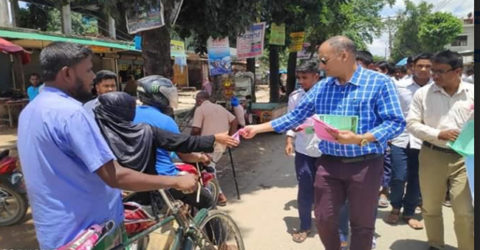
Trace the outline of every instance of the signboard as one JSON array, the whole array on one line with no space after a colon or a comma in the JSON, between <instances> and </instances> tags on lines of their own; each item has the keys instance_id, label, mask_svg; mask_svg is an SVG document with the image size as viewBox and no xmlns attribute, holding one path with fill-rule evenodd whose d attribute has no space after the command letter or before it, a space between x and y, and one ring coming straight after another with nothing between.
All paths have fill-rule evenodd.
<instances>
[{"instance_id":1,"label":"signboard","mask_svg":"<svg viewBox=\"0 0 480 250\"><path fill-rule=\"evenodd\" d=\"M270 30L271 29L269 41L269 44L274 45L281 45L281 46L285 45L285 23L278 25L275 23L273 23L272 22Z\"/></svg>"},{"instance_id":2,"label":"signboard","mask_svg":"<svg viewBox=\"0 0 480 250\"><path fill-rule=\"evenodd\" d=\"M305 32L294 32L289 34L291 39L291 42L289 48L289 52L297 52L302 50L305 36Z\"/></svg>"},{"instance_id":3,"label":"signboard","mask_svg":"<svg viewBox=\"0 0 480 250\"><path fill-rule=\"evenodd\" d=\"M133 8L126 9L126 18L127 30L129 34L133 34L137 33L141 31L149 30L159 28L165 25L164 16L164 9L161 0L154 1L135 1Z\"/></svg>"},{"instance_id":4,"label":"signboard","mask_svg":"<svg viewBox=\"0 0 480 250\"><path fill-rule=\"evenodd\" d=\"M297 52L297 58L300 59L310 59L312 55L311 56L312 52L308 52L308 48L309 48L311 44L309 43L303 43L302 50Z\"/></svg>"},{"instance_id":5,"label":"signboard","mask_svg":"<svg viewBox=\"0 0 480 250\"><path fill-rule=\"evenodd\" d=\"M250 26L248 30L243 34L237 37L237 58L239 59L252 58L260 56L263 54L264 41L265 21L260 23L256 23Z\"/></svg>"},{"instance_id":6,"label":"signboard","mask_svg":"<svg viewBox=\"0 0 480 250\"><path fill-rule=\"evenodd\" d=\"M173 40L171 40L170 51L172 57L184 57L186 56L185 49L185 45L183 41Z\"/></svg>"},{"instance_id":7,"label":"signboard","mask_svg":"<svg viewBox=\"0 0 480 250\"><path fill-rule=\"evenodd\" d=\"M212 76L224 74L228 74L232 72L230 50L228 37L221 39L213 39L211 36L207 41L208 59L210 75Z\"/></svg>"}]
</instances>

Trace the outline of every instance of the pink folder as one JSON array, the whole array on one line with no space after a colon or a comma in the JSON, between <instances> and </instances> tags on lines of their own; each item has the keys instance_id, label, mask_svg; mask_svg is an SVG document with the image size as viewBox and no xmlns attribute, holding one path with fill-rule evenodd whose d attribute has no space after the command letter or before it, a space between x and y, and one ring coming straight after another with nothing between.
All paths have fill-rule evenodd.
<instances>
[{"instance_id":1,"label":"pink folder","mask_svg":"<svg viewBox=\"0 0 480 250\"><path fill-rule=\"evenodd\" d=\"M306 127L311 127L313 124L313 126L315 133L319 139L328 141L332 142L336 142L335 138L326 130L329 129L333 132L338 132L338 129L335 128L319 119L315 116L306 119L305 122L297 127L296 130L299 131L305 130Z\"/></svg>"}]
</instances>

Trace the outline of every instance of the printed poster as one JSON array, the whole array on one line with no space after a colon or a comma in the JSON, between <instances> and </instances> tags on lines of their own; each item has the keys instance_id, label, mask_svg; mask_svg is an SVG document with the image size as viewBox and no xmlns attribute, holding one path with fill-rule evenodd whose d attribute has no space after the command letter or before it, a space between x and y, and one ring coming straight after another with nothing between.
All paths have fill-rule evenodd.
<instances>
[{"instance_id":1,"label":"printed poster","mask_svg":"<svg viewBox=\"0 0 480 250\"><path fill-rule=\"evenodd\" d=\"M210 75L212 76L224 74L228 74L232 72L230 50L228 37L221 39L214 39L211 37L207 40L208 60Z\"/></svg>"},{"instance_id":2,"label":"printed poster","mask_svg":"<svg viewBox=\"0 0 480 250\"><path fill-rule=\"evenodd\" d=\"M165 25L164 16L164 10L162 5L161 0L155 1L135 1L133 8L126 9L126 15L127 30L129 34L133 34L137 33L141 31L149 30L159 28Z\"/></svg>"},{"instance_id":3,"label":"printed poster","mask_svg":"<svg viewBox=\"0 0 480 250\"><path fill-rule=\"evenodd\" d=\"M302 50L305 36L305 32L294 32L289 34L291 39L291 42L289 48L289 52L297 52Z\"/></svg>"},{"instance_id":4,"label":"printed poster","mask_svg":"<svg viewBox=\"0 0 480 250\"><path fill-rule=\"evenodd\" d=\"M270 28L271 32L270 33L269 44L274 45L281 45L281 46L285 45L285 23L278 25L276 23L272 23Z\"/></svg>"},{"instance_id":5,"label":"printed poster","mask_svg":"<svg viewBox=\"0 0 480 250\"><path fill-rule=\"evenodd\" d=\"M248 30L243 34L237 37L237 58L239 59L252 58L260 56L263 54L264 40L265 22L259 22L261 23L256 23L250 26Z\"/></svg>"},{"instance_id":6,"label":"printed poster","mask_svg":"<svg viewBox=\"0 0 480 250\"><path fill-rule=\"evenodd\" d=\"M184 57L186 56L185 49L185 45L183 41L173 40L171 40L170 50L171 52L171 56L174 57Z\"/></svg>"}]
</instances>

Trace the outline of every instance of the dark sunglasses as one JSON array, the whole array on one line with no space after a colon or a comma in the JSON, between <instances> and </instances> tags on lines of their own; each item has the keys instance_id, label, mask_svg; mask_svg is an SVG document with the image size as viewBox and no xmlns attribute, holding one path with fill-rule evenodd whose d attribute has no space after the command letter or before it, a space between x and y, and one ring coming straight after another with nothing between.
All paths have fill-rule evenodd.
<instances>
[{"instance_id":1,"label":"dark sunglasses","mask_svg":"<svg viewBox=\"0 0 480 250\"><path fill-rule=\"evenodd\" d=\"M325 59L327 58L323 57L319 59L322 64L326 65L327 63L330 59Z\"/></svg>"}]
</instances>

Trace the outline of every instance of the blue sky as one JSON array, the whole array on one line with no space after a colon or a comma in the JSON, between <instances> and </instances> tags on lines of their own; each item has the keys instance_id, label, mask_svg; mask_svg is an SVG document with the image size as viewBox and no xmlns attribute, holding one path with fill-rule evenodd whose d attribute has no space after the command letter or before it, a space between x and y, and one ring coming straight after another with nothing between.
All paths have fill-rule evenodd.
<instances>
[{"instance_id":1,"label":"blue sky","mask_svg":"<svg viewBox=\"0 0 480 250\"><path fill-rule=\"evenodd\" d=\"M474 6L474 0L426 0L424 1L433 4L433 10L436 11L449 12L458 17L466 17L469 12L473 12ZM389 54L389 52L385 50L388 46L388 33L385 32L379 37L373 40L372 44L368 45L368 49L372 54L380 56L385 56L385 53ZM384 17L393 16L397 13L405 8L405 4L403 0L396 0L396 3L392 7L388 6L381 11L381 15ZM423 2L420 0L411 0L416 4Z\"/></svg>"}]
</instances>

